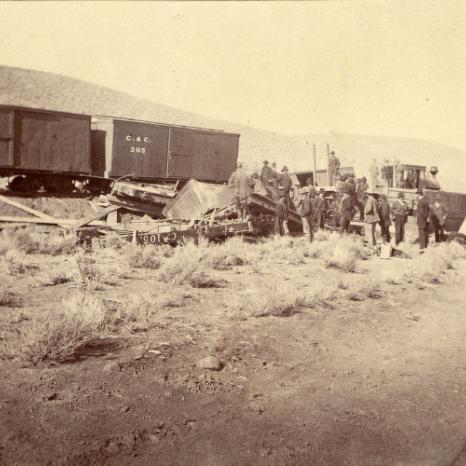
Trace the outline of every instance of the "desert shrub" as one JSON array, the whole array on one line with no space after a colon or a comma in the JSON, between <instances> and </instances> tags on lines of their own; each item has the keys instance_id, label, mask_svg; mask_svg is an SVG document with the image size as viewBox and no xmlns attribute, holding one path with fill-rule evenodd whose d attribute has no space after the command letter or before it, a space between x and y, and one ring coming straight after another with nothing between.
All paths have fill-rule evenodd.
<instances>
[{"instance_id":1,"label":"desert shrub","mask_svg":"<svg viewBox=\"0 0 466 466\"><path fill-rule=\"evenodd\" d=\"M183 302L183 295L164 291L154 293L150 293L136 294L131 296L124 302L114 306L110 306L107 315L107 329L118 332L122 331L132 333L144 332L160 325L160 312L165 309L169 308L182 306Z\"/></svg>"},{"instance_id":2,"label":"desert shrub","mask_svg":"<svg viewBox=\"0 0 466 466\"><path fill-rule=\"evenodd\" d=\"M201 271L197 270L191 275L189 279L189 283L192 287L197 288L218 288L223 287L226 283L226 281L214 277L205 271Z\"/></svg>"},{"instance_id":3,"label":"desert shrub","mask_svg":"<svg viewBox=\"0 0 466 466\"><path fill-rule=\"evenodd\" d=\"M16 234L13 239L14 246L20 251L26 254L43 254L52 255L69 254L73 253L76 247L76 236L71 233L67 233L59 232L51 234L43 233L32 233L27 231L23 231Z\"/></svg>"},{"instance_id":4,"label":"desert shrub","mask_svg":"<svg viewBox=\"0 0 466 466\"><path fill-rule=\"evenodd\" d=\"M15 332L3 337L0 353L3 357L16 357L35 365L41 363L59 363L75 359L78 353L86 347L94 343L100 339L104 330L106 321L106 311L101 301L88 295L82 294L77 294L65 299L60 310L50 310L40 314L34 314L32 318L20 326Z\"/></svg>"},{"instance_id":5,"label":"desert shrub","mask_svg":"<svg viewBox=\"0 0 466 466\"><path fill-rule=\"evenodd\" d=\"M72 277L66 273L62 271L56 271L52 270L48 272L47 278L44 284L47 286L53 286L69 282L72 280Z\"/></svg>"},{"instance_id":6,"label":"desert shrub","mask_svg":"<svg viewBox=\"0 0 466 466\"><path fill-rule=\"evenodd\" d=\"M396 267L389 267L383 268L380 272L380 277L382 281L388 284L399 285L406 281L406 267L400 267L399 263Z\"/></svg>"},{"instance_id":7,"label":"desert shrub","mask_svg":"<svg viewBox=\"0 0 466 466\"><path fill-rule=\"evenodd\" d=\"M59 255L68 255L74 253L76 249L76 238L75 234L71 233L64 233L62 234L56 234L44 235L40 238L38 252L40 254L46 254L54 256Z\"/></svg>"},{"instance_id":8,"label":"desert shrub","mask_svg":"<svg viewBox=\"0 0 466 466\"><path fill-rule=\"evenodd\" d=\"M301 312L309 308L314 308L320 306L327 306L337 296L337 290L335 286L322 286L318 284L301 289L296 288L291 284L284 284L280 287L276 287L270 290L265 293L261 290L250 290L249 292L237 294L231 297L227 306L231 314L237 320L249 317L263 317L270 316L287 317Z\"/></svg>"},{"instance_id":9,"label":"desert shrub","mask_svg":"<svg viewBox=\"0 0 466 466\"><path fill-rule=\"evenodd\" d=\"M325 259L326 266L330 268L335 268L342 271L349 272L355 272L357 268L357 262L358 258L356 254L352 251L348 249L343 245L336 245L332 250L331 254L328 255Z\"/></svg>"},{"instance_id":10,"label":"desert shrub","mask_svg":"<svg viewBox=\"0 0 466 466\"><path fill-rule=\"evenodd\" d=\"M213 245L206 247L204 256L202 260L209 267L219 270L224 270L236 266L240 266L251 263L255 250L254 245L247 244L240 238L231 238L224 243L219 245Z\"/></svg>"},{"instance_id":11,"label":"desert shrub","mask_svg":"<svg viewBox=\"0 0 466 466\"><path fill-rule=\"evenodd\" d=\"M33 272L39 269L39 268L36 264L32 264L29 258L22 253L15 249L11 249L5 254L4 259L5 263L10 274L15 275L21 275L27 273Z\"/></svg>"},{"instance_id":12,"label":"desert shrub","mask_svg":"<svg viewBox=\"0 0 466 466\"><path fill-rule=\"evenodd\" d=\"M13 234L11 230L7 231L1 231L0 234L0 256L4 256L10 250L14 247L12 236L12 234Z\"/></svg>"},{"instance_id":13,"label":"desert shrub","mask_svg":"<svg viewBox=\"0 0 466 466\"><path fill-rule=\"evenodd\" d=\"M319 229L315 234L314 236L314 240L319 242L323 241L327 241L329 238L329 234L327 231Z\"/></svg>"},{"instance_id":14,"label":"desert shrub","mask_svg":"<svg viewBox=\"0 0 466 466\"><path fill-rule=\"evenodd\" d=\"M0 306L11 307L15 307L20 305L21 301L21 299L14 293L7 289L3 287L0 287Z\"/></svg>"},{"instance_id":15,"label":"desert shrub","mask_svg":"<svg viewBox=\"0 0 466 466\"><path fill-rule=\"evenodd\" d=\"M148 246L147 247L141 246L135 246L132 245L124 247L123 249L128 261L128 263L131 267L142 268L156 269L160 268L162 262L160 257L157 252L157 248Z\"/></svg>"},{"instance_id":16,"label":"desert shrub","mask_svg":"<svg viewBox=\"0 0 466 466\"><path fill-rule=\"evenodd\" d=\"M364 301L366 298L377 299L381 298L383 295L383 290L380 283L376 280L364 280L354 284L348 288L346 295L347 298L354 301Z\"/></svg>"},{"instance_id":17,"label":"desert shrub","mask_svg":"<svg viewBox=\"0 0 466 466\"><path fill-rule=\"evenodd\" d=\"M97 281L102 277L102 272L97 264L95 259L91 255L81 252L74 256L77 264L81 281L84 284L89 284L90 282Z\"/></svg>"},{"instance_id":18,"label":"desert shrub","mask_svg":"<svg viewBox=\"0 0 466 466\"><path fill-rule=\"evenodd\" d=\"M104 240L105 247L110 248L117 250L121 249L129 245L131 245L126 238L115 234L116 235L109 235L105 238L105 242Z\"/></svg>"},{"instance_id":19,"label":"desert shrub","mask_svg":"<svg viewBox=\"0 0 466 466\"><path fill-rule=\"evenodd\" d=\"M323 257L327 267L336 269L347 272L356 272L358 268L358 261L361 259L365 259L368 257L368 253L361 239L357 237L348 235L342 236L335 233L329 236L330 237L325 247Z\"/></svg>"},{"instance_id":20,"label":"desert shrub","mask_svg":"<svg viewBox=\"0 0 466 466\"><path fill-rule=\"evenodd\" d=\"M466 251L462 246L453 242L451 243L444 243L434 247L430 247L424 250L423 254L419 254L412 260L406 268L405 275L408 281L412 281L418 284L426 283L429 284L437 284L441 282L441 277L450 269L454 268L455 261L466 256Z\"/></svg>"},{"instance_id":21,"label":"desert shrub","mask_svg":"<svg viewBox=\"0 0 466 466\"><path fill-rule=\"evenodd\" d=\"M188 283L195 272L199 271L202 267L201 262L205 254L205 248L201 248L194 245L189 244L179 248L176 248L173 255L166 261L165 261L160 269L160 277L163 281L175 284L181 284Z\"/></svg>"}]
</instances>

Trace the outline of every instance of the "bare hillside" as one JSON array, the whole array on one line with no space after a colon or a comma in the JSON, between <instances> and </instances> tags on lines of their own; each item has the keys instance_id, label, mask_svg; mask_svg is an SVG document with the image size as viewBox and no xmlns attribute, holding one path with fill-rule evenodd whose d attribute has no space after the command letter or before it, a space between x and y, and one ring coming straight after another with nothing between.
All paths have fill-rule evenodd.
<instances>
[{"instance_id":1,"label":"bare hillside","mask_svg":"<svg viewBox=\"0 0 466 466\"><path fill-rule=\"evenodd\" d=\"M258 167L264 158L277 161L279 165L288 164L291 169L299 169L312 168L312 142L317 144L318 167L324 167L327 142L339 153L343 165L354 165L359 173L364 173L371 160L375 157L381 162L386 158L413 163L438 166L440 170L440 179L444 187L456 191L465 190L462 175L466 170L466 152L430 141L403 138L338 134L289 136L209 118L143 99L134 97L128 94L72 78L54 74L22 69L0 66L0 103L90 114L102 114L193 126L214 128L240 133L240 158L253 168Z\"/></svg>"}]
</instances>

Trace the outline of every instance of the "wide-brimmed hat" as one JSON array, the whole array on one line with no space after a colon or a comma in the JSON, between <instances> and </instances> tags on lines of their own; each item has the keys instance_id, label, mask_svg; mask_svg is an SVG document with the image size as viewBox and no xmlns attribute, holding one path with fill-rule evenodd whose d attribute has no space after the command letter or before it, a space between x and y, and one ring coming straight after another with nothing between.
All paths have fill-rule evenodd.
<instances>
[{"instance_id":1,"label":"wide-brimmed hat","mask_svg":"<svg viewBox=\"0 0 466 466\"><path fill-rule=\"evenodd\" d=\"M404 193L401 191L399 191L397 197L401 199L404 199Z\"/></svg>"},{"instance_id":2,"label":"wide-brimmed hat","mask_svg":"<svg viewBox=\"0 0 466 466\"><path fill-rule=\"evenodd\" d=\"M263 163L264 164L268 164L269 163L268 160L264 160Z\"/></svg>"},{"instance_id":3,"label":"wide-brimmed hat","mask_svg":"<svg viewBox=\"0 0 466 466\"><path fill-rule=\"evenodd\" d=\"M325 193L325 189L324 188L320 188L319 191L319 193Z\"/></svg>"},{"instance_id":4,"label":"wide-brimmed hat","mask_svg":"<svg viewBox=\"0 0 466 466\"><path fill-rule=\"evenodd\" d=\"M363 176L361 179L361 181L366 182L367 181L366 177Z\"/></svg>"},{"instance_id":5,"label":"wide-brimmed hat","mask_svg":"<svg viewBox=\"0 0 466 466\"><path fill-rule=\"evenodd\" d=\"M288 171L288 167L287 166L283 166L284 167L280 170L283 171L281 172Z\"/></svg>"},{"instance_id":6,"label":"wide-brimmed hat","mask_svg":"<svg viewBox=\"0 0 466 466\"><path fill-rule=\"evenodd\" d=\"M335 151L331 151L330 154L331 155L335 155Z\"/></svg>"}]
</instances>

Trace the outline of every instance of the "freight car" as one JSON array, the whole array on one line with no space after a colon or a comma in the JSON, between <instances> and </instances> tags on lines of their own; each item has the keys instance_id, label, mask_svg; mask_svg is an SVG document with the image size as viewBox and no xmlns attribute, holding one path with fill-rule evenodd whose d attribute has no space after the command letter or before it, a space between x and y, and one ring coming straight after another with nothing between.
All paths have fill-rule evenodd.
<instances>
[{"instance_id":1,"label":"freight car","mask_svg":"<svg viewBox=\"0 0 466 466\"><path fill-rule=\"evenodd\" d=\"M73 190L73 180L86 180L92 176L92 165L90 149L91 144L91 116L7 106L0 106L0 176L12 177L9 186L12 191L35 191L43 186L49 192Z\"/></svg>"},{"instance_id":2,"label":"freight car","mask_svg":"<svg viewBox=\"0 0 466 466\"><path fill-rule=\"evenodd\" d=\"M235 168L238 155L239 135L220 131L119 118L96 116L92 118L92 154L95 164L93 174L113 178L131 175L135 179L148 182L170 182L193 178L200 181L215 182L226 182Z\"/></svg>"},{"instance_id":3,"label":"freight car","mask_svg":"<svg viewBox=\"0 0 466 466\"><path fill-rule=\"evenodd\" d=\"M108 191L113 179L126 176L148 183L172 183L193 178L203 181L216 182L225 182L235 167L238 154L239 135L213 130L102 116L93 116L10 106L0 106L0 176L10 176L9 189L16 191L36 191L43 187L48 192L68 192L73 190L75 181L84 182L89 191L96 193Z\"/></svg>"}]
</instances>

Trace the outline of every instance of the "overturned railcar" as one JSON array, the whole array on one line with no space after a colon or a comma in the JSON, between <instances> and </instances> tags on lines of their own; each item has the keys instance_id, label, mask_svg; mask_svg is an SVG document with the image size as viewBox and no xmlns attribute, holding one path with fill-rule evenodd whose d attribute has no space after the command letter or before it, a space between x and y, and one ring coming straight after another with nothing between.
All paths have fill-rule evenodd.
<instances>
[{"instance_id":1,"label":"overturned railcar","mask_svg":"<svg viewBox=\"0 0 466 466\"><path fill-rule=\"evenodd\" d=\"M193 179L211 182L225 182L234 170L238 155L239 135L220 131L135 120L102 116L92 117L92 148L93 172L97 175L113 178L128 176L138 180L149 182L166 182Z\"/></svg>"}]
</instances>

